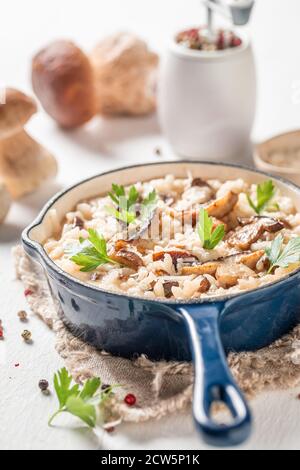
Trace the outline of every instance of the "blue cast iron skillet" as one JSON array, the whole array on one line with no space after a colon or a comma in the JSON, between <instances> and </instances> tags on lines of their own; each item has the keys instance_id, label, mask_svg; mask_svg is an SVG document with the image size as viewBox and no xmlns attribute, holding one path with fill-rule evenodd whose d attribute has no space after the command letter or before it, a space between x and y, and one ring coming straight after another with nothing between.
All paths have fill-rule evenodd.
<instances>
[{"instance_id":1,"label":"blue cast iron skillet","mask_svg":"<svg viewBox=\"0 0 300 470\"><path fill-rule=\"evenodd\" d=\"M74 334L96 347L117 355L129 358L137 354L144 354L153 360L194 361L195 378L193 410L196 425L206 443L217 446L230 446L240 444L249 436L251 425L250 411L228 368L225 353L232 351L244 351L262 348L290 330L300 319L300 273L299 269L272 284L246 292L212 299L186 302L148 300L102 290L80 281L62 271L45 253L42 244L52 233L51 211L55 208L60 219L82 199L104 194L110 189L112 183L128 184L173 174L177 177L184 177L190 170L194 177L227 179L242 178L247 181L257 183L272 176L236 165L217 164L202 162L177 161L134 166L112 171L95 176L79 183L53 197L41 212L37 219L23 232L22 238L25 251L42 265L47 276L53 296L58 302L62 319ZM232 414L231 424L218 424L211 416L212 402L224 402ZM277 187L294 200L296 207L300 211L300 189L294 185L277 178L273 178Z\"/></svg>"}]
</instances>

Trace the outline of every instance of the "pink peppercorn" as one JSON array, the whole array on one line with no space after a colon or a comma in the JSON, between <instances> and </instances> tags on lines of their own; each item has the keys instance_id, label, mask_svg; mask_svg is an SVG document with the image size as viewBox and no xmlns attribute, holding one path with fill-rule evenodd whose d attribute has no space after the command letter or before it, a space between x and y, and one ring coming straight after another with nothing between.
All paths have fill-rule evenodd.
<instances>
[{"instance_id":1,"label":"pink peppercorn","mask_svg":"<svg viewBox=\"0 0 300 470\"><path fill-rule=\"evenodd\" d=\"M134 394L133 394L130 393L125 396L124 401L128 406L134 406L136 402L136 398Z\"/></svg>"},{"instance_id":2,"label":"pink peppercorn","mask_svg":"<svg viewBox=\"0 0 300 470\"><path fill-rule=\"evenodd\" d=\"M27 288L26 290L25 288L24 294L26 297L32 295L33 293L33 291L31 289Z\"/></svg>"},{"instance_id":3,"label":"pink peppercorn","mask_svg":"<svg viewBox=\"0 0 300 470\"><path fill-rule=\"evenodd\" d=\"M233 47L237 47L241 45L242 44L242 40L241 39L237 37L233 37L231 42L231 46Z\"/></svg>"}]
</instances>

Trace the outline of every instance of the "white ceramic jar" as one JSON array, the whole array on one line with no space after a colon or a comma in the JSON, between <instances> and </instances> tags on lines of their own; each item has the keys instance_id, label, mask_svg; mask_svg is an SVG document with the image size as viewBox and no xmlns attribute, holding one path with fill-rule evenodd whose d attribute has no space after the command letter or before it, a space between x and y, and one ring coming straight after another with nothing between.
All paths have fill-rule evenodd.
<instances>
[{"instance_id":1,"label":"white ceramic jar","mask_svg":"<svg viewBox=\"0 0 300 470\"><path fill-rule=\"evenodd\" d=\"M158 99L160 120L163 132L174 150L178 155L197 159L228 161L241 161L241 157L245 152L245 148L249 148L250 136L255 114L256 96L256 89L255 68L251 44L246 36L238 33L242 40L242 45L235 48L212 52L208 52L193 50L176 43L175 39L171 42L161 65Z\"/></svg>"}]
</instances>

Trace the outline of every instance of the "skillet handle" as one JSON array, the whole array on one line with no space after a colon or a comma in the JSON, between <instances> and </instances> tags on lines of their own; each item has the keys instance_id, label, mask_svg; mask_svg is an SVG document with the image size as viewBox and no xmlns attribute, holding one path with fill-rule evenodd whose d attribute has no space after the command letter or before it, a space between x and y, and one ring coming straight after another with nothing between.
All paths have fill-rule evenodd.
<instances>
[{"instance_id":1,"label":"skillet handle","mask_svg":"<svg viewBox=\"0 0 300 470\"><path fill-rule=\"evenodd\" d=\"M193 407L194 420L205 442L211 445L221 447L237 445L245 441L250 434L251 422L251 415L247 404L241 392L235 382L229 369L221 342L219 333L218 320L220 308L219 304L187 305L176 309L183 317L188 330L192 354L194 361L195 377ZM232 420L230 424L218 424L211 416L211 407L214 402L223 402L231 412Z\"/></svg>"}]
</instances>

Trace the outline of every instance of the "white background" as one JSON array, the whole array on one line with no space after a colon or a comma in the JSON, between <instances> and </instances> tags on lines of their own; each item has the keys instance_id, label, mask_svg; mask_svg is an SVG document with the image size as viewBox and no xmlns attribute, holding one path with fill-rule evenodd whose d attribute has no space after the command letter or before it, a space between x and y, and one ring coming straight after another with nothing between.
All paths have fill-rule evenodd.
<instances>
[{"instance_id":1,"label":"white background","mask_svg":"<svg viewBox=\"0 0 300 470\"><path fill-rule=\"evenodd\" d=\"M170 153L160 134L155 116L143 119L116 119L109 121L95 119L88 127L72 132L62 132L42 111L29 122L28 130L56 155L61 167L56 183L15 204L5 224L0 227L0 292L1 314L7 335L5 341L0 343L0 449L97 449L99 444L90 431L79 427L70 419L71 429L66 427L47 428L47 418L55 406L55 397L46 398L40 394L37 385L40 378L52 378L53 372L63 363L55 352L52 334L39 320L31 318L28 327L33 332L34 344L30 346L23 343L19 335L23 328L16 316L18 310L26 306L21 286L15 281L10 249L19 241L21 230L32 220L48 197L62 187L88 175L125 164L156 159L153 148L160 145L168 158ZM88 51L106 34L120 30L133 31L145 38L156 51L162 51L171 34L183 26L202 22L203 14L198 0L43 0L11 0L0 4L0 84L17 87L31 93L30 76L30 63L32 55L50 40L60 38L71 38ZM259 89L257 114L253 135L255 142L276 133L300 127L300 56L299 52L300 36L300 0L257 0L250 28L256 56ZM300 449L300 401L296 399L297 389L283 392L269 393L260 397L252 404L255 422L253 435L245 447L249 449ZM187 414L141 425L123 425L112 435L104 435L100 448L185 449L200 449L205 448L194 431L191 418ZM19 369L13 366L20 362Z\"/></svg>"}]
</instances>

